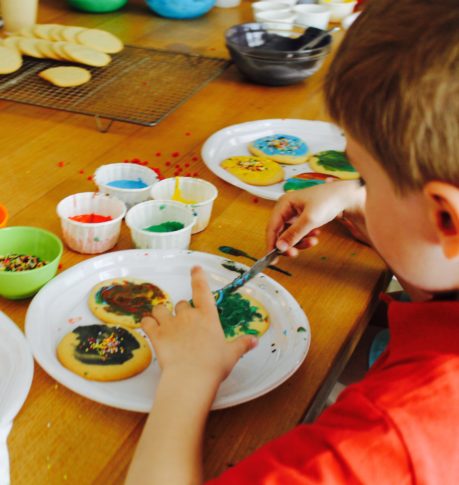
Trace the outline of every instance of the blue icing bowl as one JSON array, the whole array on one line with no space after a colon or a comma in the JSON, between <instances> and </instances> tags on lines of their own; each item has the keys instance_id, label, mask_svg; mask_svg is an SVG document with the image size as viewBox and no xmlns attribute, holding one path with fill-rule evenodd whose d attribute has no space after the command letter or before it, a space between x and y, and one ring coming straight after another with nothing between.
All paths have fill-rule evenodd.
<instances>
[{"instance_id":1,"label":"blue icing bowl","mask_svg":"<svg viewBox=\"0 0 459 485\"><path fill-rule=\"evenodd\" d=\"M190 19L200 17L209 11L215 4L217 0L146 0L147 6L157 14L163 17L174 19Z\"/></svg>"}]
</instances>

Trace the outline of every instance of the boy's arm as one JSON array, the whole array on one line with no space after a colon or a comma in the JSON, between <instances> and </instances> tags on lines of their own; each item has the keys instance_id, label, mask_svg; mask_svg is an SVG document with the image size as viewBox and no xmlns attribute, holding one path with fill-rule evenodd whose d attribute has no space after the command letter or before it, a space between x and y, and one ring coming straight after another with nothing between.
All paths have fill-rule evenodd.
<instances>
[{"instance_id":1,"label":"boy's arm","mask_svg":"<svg viewBox=\"0 0 459 485\"><path fill-rule=\"evenodd\" d=\"M172 485L201 483L201 442L206 418L220 383L230 372L241 356L256 345L257 339L252 336L241 337L231 342L225 341L214 299L207 284L204 272L199 268L194 268L192 272L193 306L183 300L176 305L174 317L165 306L154 308L153 317L143 318L142 325L152 342L162 372L153 407L140 439L125 484Z\"/></svg>"},{"instance_id":2,"label":"boy's arm","mask_svg":"<svg viewBox=\"0 0 459 485\"><path fill-rule=\"evenodd\" d=\"M364 218L364 208L366 193L365 187L356 180L327 183L297 191L289 192L279 199L274 209L267 227L267 242L269 251L276 246L290 256L296 256L298 252L297 248L303 249L318 244L317 228L337 218L342 218L346 225L358 239L368 242Z\"/></svg>"}]
</instances>

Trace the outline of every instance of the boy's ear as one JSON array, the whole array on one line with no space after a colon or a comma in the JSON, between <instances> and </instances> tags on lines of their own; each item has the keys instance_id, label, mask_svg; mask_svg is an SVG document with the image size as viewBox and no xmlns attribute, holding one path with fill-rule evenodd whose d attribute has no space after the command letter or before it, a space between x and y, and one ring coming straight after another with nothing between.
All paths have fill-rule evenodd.
<instances>
[{"instance_id":1,"label":"boy's ear","mask_svg":"<svg viewBox=\"0 0 459 485\"><path fill-rule=\"evenodd\" d=\"M442 247L444 255L450 260L459 256L459 188L449 183L436 181L431 181L425 185L423 191L424 195L427 199L429 210L429 214Z\"/></svg>"}]
</instances>

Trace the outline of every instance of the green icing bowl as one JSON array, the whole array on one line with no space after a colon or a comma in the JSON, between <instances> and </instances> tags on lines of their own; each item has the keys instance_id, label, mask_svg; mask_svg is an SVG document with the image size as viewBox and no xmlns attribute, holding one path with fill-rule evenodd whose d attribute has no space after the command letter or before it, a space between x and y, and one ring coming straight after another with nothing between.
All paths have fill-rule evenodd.
<instances>
[{"instance_id":1,"label":"green icing bowl","mask_svg":"<svg viewBox=\"0 0 459 485\"><path fill-rule=\"evenodd\" d=\"M95 13L102 13L111 12L119 9L126 5L127 0L67 0L70 6L81 11Z\"/></svg>"},{"instance_id":2,"label":"green icing bowl","mask_svg":"<svg viewBox=\"0 0 459 485\"><path fill-rule=\"evenodd\" d=\"M20 226L11 227L0 229L0 255L6 255L14 253L37 256L47 261L46 265L40 268L18 272L10 272L0 271L0 296L10 299L20 299L29 297L33 295L50 280L55 276L63 251L63 245L61 241L57 236L50 232L36 227Z\"/></svg>"}]
</instances>

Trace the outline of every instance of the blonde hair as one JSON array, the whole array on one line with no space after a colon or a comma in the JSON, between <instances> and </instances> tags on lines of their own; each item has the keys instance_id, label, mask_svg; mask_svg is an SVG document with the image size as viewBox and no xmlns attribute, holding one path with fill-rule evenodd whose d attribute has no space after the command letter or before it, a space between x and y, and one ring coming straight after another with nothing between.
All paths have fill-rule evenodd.
<instances>
[{"instance_id":1,"label":"blonde hair","mask_svg":"<svg viewBox=\"0 0 459 485\"><path fill-rule=\"evenodd\" d=\"M459 8L457 0L370 0L367 7L347 33L328 72L325 83L325 92L329 111L332 117L380 163L400 192L421 189L428 180L442 180L459 186Z\"/></svg>"}]
</instances>

